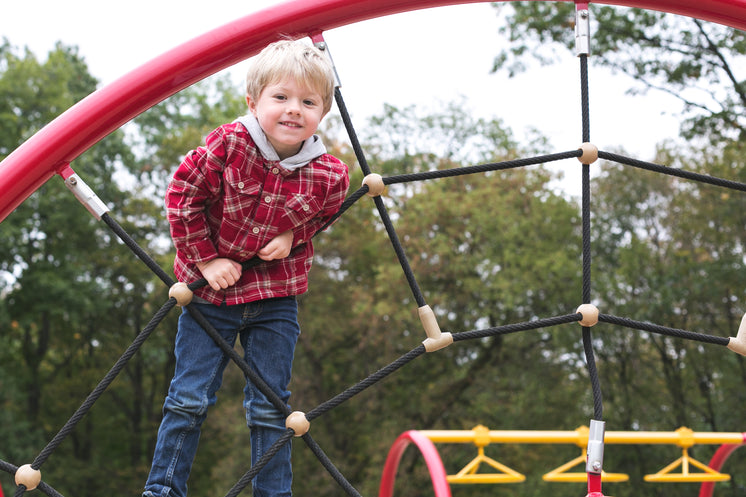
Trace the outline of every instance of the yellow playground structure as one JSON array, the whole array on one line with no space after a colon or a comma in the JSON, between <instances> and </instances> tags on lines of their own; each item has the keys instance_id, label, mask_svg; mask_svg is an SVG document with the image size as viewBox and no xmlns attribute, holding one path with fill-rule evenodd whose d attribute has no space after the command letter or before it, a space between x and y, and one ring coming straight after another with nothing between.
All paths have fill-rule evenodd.
<instances>
[{"instance_id":1,"label":"yellow playground structure","mask_svg":"<svg viewBox=\"0 0 746 497\"><path fill-rule=\"evenodd\" d=\"M657 472L643 477L646 482L702 482L699 497L711 497L715 482L728 481L730 476L719 471L728 456L737 448L746 443L746 433L730 432L695 432L685 427L669 432L631 431L616 431L600 432L600 440L587 425L574 430L556 431L526 430L489 430L486 426L479 425L470 430L413 430L402 434L393 445L387 459L381 484L380 497L392 496L396 468L405 448L410 444L415 444L424 457L433 483L436 497L450 497L450 484L486 484L519 483L525 481L525 475L486 455L485 448L490 444L570 444L578 446L581 450L580 455L543 475L543 480L557 482L586 482L589 475L585 465L592 461L592 454L597 453L592 444L597 441L601 447L605 444L653 444L677 445L681 450L681 457ZM478 454L456 474L447 474L434 444L475 444ZM720 445L709 464L705 464L691 457L688 452L692 446L706 444ZM621 482L630 480L628 474L600 471L600 480L606 482ZM584 471L576 472L570 471L582 463ZM600 461L604 457L601 448Z\"/></svg>"}]
</instances>

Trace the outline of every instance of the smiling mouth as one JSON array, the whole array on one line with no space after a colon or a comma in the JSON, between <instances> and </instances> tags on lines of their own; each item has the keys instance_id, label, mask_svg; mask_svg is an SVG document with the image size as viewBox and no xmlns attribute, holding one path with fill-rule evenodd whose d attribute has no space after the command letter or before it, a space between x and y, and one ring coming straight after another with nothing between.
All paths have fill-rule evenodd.
<instances>
[{"instance_id":1,"label":"smiling mouth","mask_svg":"<svg viewBox=\"0 0 746 497\"><path fill-rule=\"evenodd\" d=\"M280 122L281 125L293 128L300 128L303 127L299 124L291 122Z\"/></svg>"}]
</instances>

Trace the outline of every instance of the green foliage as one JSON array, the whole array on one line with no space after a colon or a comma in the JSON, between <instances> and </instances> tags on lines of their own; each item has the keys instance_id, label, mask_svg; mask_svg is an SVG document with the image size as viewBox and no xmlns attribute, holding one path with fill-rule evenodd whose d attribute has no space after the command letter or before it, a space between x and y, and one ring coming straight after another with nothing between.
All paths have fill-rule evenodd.
<instances>
[{"instance_id":1,"label":"green foliage","mask_svg":"<svg viewBox=\"0 0 746 497\"><path fill-rule=\"evenodd\" d=\"M161 283L102 225L92 220L61 184L52 180L0 224L0 458L20 465L31 460L68 418L166 299ZM581 298L580 206L550 188L556 178L543 166L534 167L389 186L383 198L418 284L443 331L457 333L575 312ZM387 450L401 432L411 429L469 429L481 423L492 429L575 429L592 417L592 401L579 327L575 324L454 344L421 357L313 422L310 434L362 495L375 495ZM604 163L593 181L593 298L602 312L712 334L733 335L743 314L746 211L742 194ZM291 387L293 408L307 412L419 345L424 338L415 300L372 201L365 196L315 241L316 253L310 291L300 299L301 333ZM593 331L608 430L673 430L682 425L701 431L742 431L744 361L718 348L600 324ZM73 166L112 209L112 216L165 268L173 257L161 206L162 191L184 152L200 144L207 131L245 111L241 90L217 78L179 93L128 125L127 134L118 131L78 159ZM163 399L172 373L175 312L146 343L118 379L42 469L44 478L64 494L80 496L138 494L148 470ZM372 169L386 176L453 168L546 153L546 140L520 147L499 119L475 119L462 99L430 109L388 107L359 132ZM5 44L0 49L0 154L4 155L61 111L93 90L96 84L75 49L59 46L44 63ZM674 51L668 34L678 29L685 44L701 43L703 33L656 13L593 6L595 20L619 27L603 31L593 48L619 70L657 78L668 89L712 75L717 64L705 52L687 51L685 58L627 66L622 41L635 35L653 47ZM210 412L189 486L194 495L223 495L248 469L249 441L241 403L244 378L236 367L228 369L218 405ZM499 495L507 496L582 495L585 485L543 482L540 475L578 456L578 447L491 445L486 454L529 476L523 485L453 487L454 496ZM516 70L535 46L532 41L570 43L566 19L573 6L548 1L517 4L510 28L514 43L499 62ZM642 483L642 478L678 456L673 447L607 447L606 468L631 475L631 483L609 485L615 496L693 495L694 487ZM718 144L706 149L661 147L657 162L745 182L743 145L725 133L706 135ZM340 495L340 489L300 440L294 440L295 489L297 494ZM396 492L411 496L432 495L427 469L411 449L401 463ZM323 131L328 148L350 165L353 191L363 180L347 140L339 138L339 124L331 117ZM476 455L473 446L439 446L447 471L456 472ZM738 55L743 51L738 35L722 36L716 44ZM734 469L734 482L717 486L723 496L743 493L743 482ZM698 446L691 455L706 462L712 450ZM704 114L708 127L717 129L718 113ZM741 467L745 456L737 455L728 466ZM1 475L5 493L11 495L10 479Z\"/></svg>"},{"instance_id":2,"label":"green foliage","mask_svg":"<svg viewBox=\"0 0 746 497\"><path fill-rule=\"evenodd\" d=\"M682 132L686 138L704 137L710 142L743 139L746 122L743 117L746 106L746 90L744 76L740 74L746 52L746 34L742 31L691 18L654 11L595 4L591 4L591 60L593 65L610 69L614 73L621 73L631 78L629 93L661 92L679 98L683 115ZM511 43L494 58L493 70L506 70L511 75L527 70L529 57L534 57L544 64L555 62L559 51L574 50L574 4L562 2L510 2L509 6L497 7L507 11L506 22L501 29Z\"/></svg>"}]
</instances>

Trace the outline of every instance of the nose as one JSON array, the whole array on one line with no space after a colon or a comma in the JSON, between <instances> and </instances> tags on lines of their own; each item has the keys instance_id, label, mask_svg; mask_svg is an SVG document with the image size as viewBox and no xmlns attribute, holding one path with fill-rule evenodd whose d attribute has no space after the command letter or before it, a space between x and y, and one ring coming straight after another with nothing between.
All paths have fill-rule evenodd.
<instances>
[{"instance_id":1,"label":"nose","mask_svg":"<svg viewBox=\"0 0 746 497\"><path fill-rule=\"evenodd\" d=\"M300 113L300 111L301 105L299 100L294 98L287 100L286 111L288 114L292 114L296 115Z\"/></svg>"}]
</instances>

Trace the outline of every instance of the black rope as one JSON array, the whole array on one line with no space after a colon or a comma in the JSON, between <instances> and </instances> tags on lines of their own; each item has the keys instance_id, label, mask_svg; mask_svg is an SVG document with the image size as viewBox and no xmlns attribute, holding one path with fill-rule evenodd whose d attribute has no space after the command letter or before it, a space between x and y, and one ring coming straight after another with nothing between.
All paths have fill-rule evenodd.
<instances>
[{"instance_id":1,"label":"black rope","mask_svg":"<svg viewBox=\"0 0 746 497\"><path fill-rule=\"evenodd\" d=\"M591 224L590 201L590 176L589 165L583 164L582 167L582 265L582 304L590 303L591 297Z\"/></svg>"},{"instance_id":2,"label":"black rope","mask_svg":"<svg viewBox=\"0 0 746 497\"><path fill-rule=\"evenodd\" d=\"M382 198L379 196L375 196L374 201L391 243L407 281L418 307L426 306L426 302L414 275L402 245L399 239L391 219L387 211Z\"/></svg>"},{"instance_id":3,"label":"black rope","mask_svg":"<svg viewBox=\"0 0 746 497\"><path fill-rule=\"evenodd\" d=\"M77 424L87 413L93 405L124 368L128 362L135 354L157 326L176 304L175 298L170 298L159 310L117 361L110 370L58 433L39 454L31 464L32 468L38 470L52 453L73 430Z\"/></svg>"},{"instance_id":4,"label":"black rope","mask_svg":"<svg viewBox=\"0 0 746 497\"><path fill-rule=\"evenodd\" d=\"M428 171L392 176L383 179L384 184L388 185L418 181L437 179L494 171L511 169L547 163L572 158L578 158L583 154L582 150L577 149L564 152L498 162L441 170Z\"/></svg>"},{"instance_id":5,"label":"black rope","mask_svg":"<svg viewBox=\"0 0 746 497\"><path fill-rule=\"evenodd\" d=\"M581 97L582 130L582 138L584 144L590 142L590 123L589 100L588 62L588 58L587 54L582 54L579 56L580 60Z\"/></svg>"},{"instance_id":6,"label":"black rope","mask_svg":"<svg viewBox=\"0 0 746 497\"><path fill-rule=\"evenodd\" d=\"M724 179L708 175L697 173L676 168L635 159L612 153L599 151L599 158L625 164L636 168L648 170L668 175L687 179L730 189L741 191L746 191L746 184L739 182Z\"/></svg>"},{"instance_id":7,"label":"black rope","mask_svg":"<svg viewBox=\"0 0 746 497\"><path fill-rule=\"evenodd\" d=\"M414 275L389 215L387 210L380 196L375 196L374 201L380 216L404 273L413 296L419 307L426 305L425 300ZM342 95L341 91L338 86L335 90L335 99L339 108L341 116L355 153L357 159L363 172L367 177L371 172L367 160L360 144L353 126Z\"/></svg>"},{"instance_id":8,"label":"black rope","mask_svg":"<svg viewBox=\"0 0 746 497\"><path fill-rule=\"evenodd\" d=\"M455 333L452 335L454 342L509 334L523 331L527 331L580 321L583 314L577 313L540 319L524 322L476 330Z\"/></svg>"},{"instance_id":9,"label":"black rope","mask_svg":"<svg viewBox=\"0 0 746 497\"><path fill-rule=\"evenodd\" d=\"M162 307L75 413L32 463L32 468L38 470L90 409L166 315L176 304L175 298L170 298ZM459 176L470 174L523 167L582 156L582 150L572 151L473 166L393 176L383 180L386 185ZM312 410L305 416L310 422L385 378L424 353L426 347L419 345L390 364ZM286 416L290 413L288 407L266 384L262 379L224 339L194 306L189 306L189 311L227 356L240 367L247 378ZM580 312L531 321L452 334L454 341L475 339L543 328L580 321L582 316ZM746 184L659 165L600 151L598 157L636 167L746 192ZM589 165L583 164L583 282L582 297L583 303L589 303L591 298L590 172ZM729 338L690 332L608 315L600 314L599 321L680 338L728 346ZM376 197L375 202L418 305L423 306L425 302L381 197ZM174 282L106 212L101 217L116 235L167 285L171 286ZM590 327L583 327L583 343L594 396L594 418L600 420L603 414L602 396L595 362ZM267 463L294 434L289 428L236 484L226 496L231 497L238 495ZM357 159L364 174L370 174L370 169L358 139L339 88L336 88L335 98ZM302 438L331 475L349 495L356 497L360 495L337 469L307 432ZM590 132L587 55L580 55L583 142L590 142ZM325 229L368 192L368 186L363 186L346 199L339 210L314 236ZM63 497L42 481L38 488L51 497ZM241 264L244 270L264 262L256 257ZM202 287L208 283L203 278L188 284L191 291ZM17 467L0 460L0 469L15 474ZM16 495L22 495L26 489L20 484Z\"/></svg>"},{"instance_id":10,"label":"black rope","mask_svg":"<svg viewBox=\"0 0 746 497\"><path fill-rule=\"evenodd\" d=\"M147 267L165 283L169 287L175 284L173 280L130 236L108 213L104 213L101 218L120 239L130 248L133 253L145 263Z\"/></svg>"},{"instance_id":11,"label":"black rope","mask_svg":"<svg viewBox=\"0 0 746 497\"><path fill-rule=\"evenodd\" d=\"M362 171L367 177L371 172L366 157L363 151L345 104L340 88L336 86L335 91L335 100L341 115L342 120L352 145L354 152Z\"/></svg>"},{"instance_id":12,"label":"black rope","mask_svg":"<svg viewBox=\"0 0 746 497\"><path fill-rule=\"evenodd\" d=\"M654 324L606 314L599 314L599 321L658 334L678 338L707 343L725 346L729 345L729 337L716 336L692 332L680 329L666 327Z\"/></svg>"},{"instance_id":13,"label":"black rope","mask_svg":"<svg viewBox=\"0 0 746 497\"><path fill-rule=\"evenodd\" d=\"M336 214L332 216L329 221L322 226L317 232L312 235L312 238L322 232L337 220L345 212L355 203L366 194L369 190L367 185L365 185L347 197Z\"/></svg>"},{"instance_id":14,"label":"black rope","mask_svg":"<svg viewBox=\"0 0 746 497\"><path fill-rule=\"evenodd\" d=\"M582 249L583 253L582 266L582 300L584 304L590 303L591 297L591 235L590 212L590 164L582 164ZM583 347L593 395L594 413L594 419L599 421L603 420L603 403L601 386L595 360L590 327L583 327L582 336ZM582 134L582 143L590 143L590 138L589 84L588 79L588 54L580 54L580 61Z\"/></svg>"},{"instance_id":15,"label":"black rope","mask_svg":"<svg viewBox=\"0 0 746 497\"><path fill-rule=\"evenodd\" d=\"M259 459L237 482L226 495L226 497L236 497L244 488L250 484L252 479L264 468L283 446L290 442L294 435L294 431L288 428L281 437L276 440Z\"/></svg>"},{"instance_id":16,"label":"black rope","mask_svg":"<svg viewBox=\"0 0 746 497\"><path fill-rule=\"evenodd\" d=\"M51 497L63 497L62 495L49 485L41 481L36 488L47 495ZM12 464L2 460L0 460L0 469L12 475L14 475L18 469L18 467ZM25 485L18 485L16 491L15 496L21 496L27 490Z\"/></svg>"},{"instance_id":17,"label":"black rope","mask_svg":"<svg viewBox=\"0 0 746 497\"><path fill-rule=\"evenodd\" d=\"M588 371L592 389L594 410L594 420L603 421L603 399L599 376L596 365L591 335L591 329L588 327L583 327L582 338L586 360L586 366Z\"/></svg>"},{"instance_id":18,"label":"black rope","mask_svg":"<svg viewBox=\"0 0 746 497\"><path fill-rule=\"evenodd\" d=\"M347 480L344 476L335 466L329 458L323 451L319 445L307 433L301 437L306 444L327 471L347 494L353 497L361 497L361 495Z\"/></svg>"},{"instance_id":19,"label":"black rope","mask_svg":"<svg viewBox=\"0 0 746 497\"><path fill-rule=\"evenodd\" d=\"M413 360L426 352L424 345L419 345L390 364L375 373L370 375L365 379L329 400L323 403L307 413L306 418L310 421L333 409L369 387L380 381Z\"/></svg>"},{"instance_id":20,"label":"black rope","mask_svg":"<svg viewBox=\"0 0 746 497\"><path fill-rule=\"evenodd\" d=\"M237 352L219 333L197 308L193 305L188 305L187 309L192 316L223 352L229 358L241 369L244 374L267 398L272 403L275 408L285 416L289 415L290 411L286 403L282 401L278 395L270 388L257 372L252 369Z\"/></svg>"}]
</instances>

